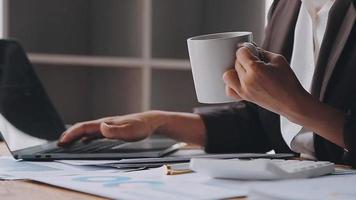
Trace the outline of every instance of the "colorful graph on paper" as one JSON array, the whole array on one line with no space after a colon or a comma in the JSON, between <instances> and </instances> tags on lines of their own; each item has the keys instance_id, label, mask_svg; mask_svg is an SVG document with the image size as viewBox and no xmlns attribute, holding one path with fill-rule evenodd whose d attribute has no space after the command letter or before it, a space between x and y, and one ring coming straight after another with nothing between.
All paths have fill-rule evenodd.
<instances>
[{"instance_id":1,"label":"colorful graph on paper","mask_svg":"<svg viewBox=\"0 0 356 200\"><path fill-rule=\"evenodd\" d=\"M92 172L88 174L62 176L54 178L46 177L40 177L36 179L38 181L70 189L93 194L114 199L174 199L219 199L246 195L247 191L238 188L234 185L214 184L216 180L199 177L199 175L195 174L184 176L169 177L155 171L148 170L143 173L110 173Z\"/></svg>"},{"instance_id":2,"label":"colorful graph on paper","mask_svg":"<svg viewBox=\"0 0 356 200\"><path fill-rule=\"evenodd\" d=\"M80 176L72 179L72 181L88 183L95 183L102 184L103 187L115 187L127 189L130 188L147 187L152 188L156 188L161 186L164 184L162 181L146 180L136 180L129 177L121 176Z\"/></svg>"}]
</instances>

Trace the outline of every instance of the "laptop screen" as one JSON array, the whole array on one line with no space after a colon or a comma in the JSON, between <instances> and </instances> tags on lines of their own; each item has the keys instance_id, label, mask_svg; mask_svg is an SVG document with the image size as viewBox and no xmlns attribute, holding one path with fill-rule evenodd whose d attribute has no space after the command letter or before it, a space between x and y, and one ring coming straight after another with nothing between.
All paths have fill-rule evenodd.
<instances>
[{"instance_id":1,"label":"laptop screen","mask_svg":"<svg viewBox=\"0 0 356 200\"><path fill-rule=\"evenodd\" d=\"M11 151L18 150L42 144L48 141L56 140L65 129L64 125L55 109L44 90L42 85L33 69L22 48L16 42L8 40L0 40L0 128L1 134Z\"/></svg>"}]
</instances>

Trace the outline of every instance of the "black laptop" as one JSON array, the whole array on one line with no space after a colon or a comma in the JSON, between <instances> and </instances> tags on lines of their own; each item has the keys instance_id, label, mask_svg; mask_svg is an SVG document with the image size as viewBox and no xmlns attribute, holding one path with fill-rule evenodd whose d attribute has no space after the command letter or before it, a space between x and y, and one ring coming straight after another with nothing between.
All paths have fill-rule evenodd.
<instances>
[{"instance_id":1,"label":"black laptop","mask_svg":"<svg viewBox=\"0 0 356 200\"><path fill-rule=\"evenodd\" d=\"M16 159L31 160L47 160L70 159L111 159L134 158L159 157L163 156L180 148L183 144L168 138L162 137L154 137L138 142L126 142L118 140L100 139L87 143L77 141L67 147L57 147L57 140L65 129L64 124L51 102L30 63L24 51L16 41L10 40L0 40L0 129L2 137L12 154Z\"/></svg>"}]
</instances>

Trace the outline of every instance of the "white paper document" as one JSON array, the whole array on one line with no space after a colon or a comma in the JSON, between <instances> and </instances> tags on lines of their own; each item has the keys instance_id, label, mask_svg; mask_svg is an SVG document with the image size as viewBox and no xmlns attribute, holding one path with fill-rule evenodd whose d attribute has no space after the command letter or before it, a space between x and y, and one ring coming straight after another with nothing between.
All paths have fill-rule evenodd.
<instances>
[{"instance_id":1,"label":"white paper document","mask_svg":"<svg viewBox=\"0 0 356 200\"><path fill-rule=\"evenodd\" d=\"M33 162L19 161L9 156L0 157L0 179L12 180L21 179L31 179L35 177L44 176L54 177L55 176L73 174L82 174L87 173L94 170L98 170L98 167L77 166L73 166L60 163L52 162ZM118 170L100 170L106 172L112 172Z\"/></svg>"},{"instance_id":2,"label":"white paper document","mask_svg":"<svg viewBox=\"0 0 356 200\"><path fill-rule=\"evenodd\" d=\"M249 191L249 199L256 200L270 200L272 199L295 200L356 200L356 189L355 185L356 181L356 174L351 174L349 175L331 175L317 178L296 180L292 180L272 182L259 183L251 184Z\"/></svg>"},{"instance_id":3,"label":"white paper document","mask_svg":"<svg viewBox=\"0 0 356 200\"><path fill-rule=\"evenodd\" d=\"M55 178L47 177L39 177L34 179L34 180L53 185L101 196L114 199L168 199L172 200L191 199L219 199L224 198L245 196L247 193L247 189L241 186L241 187L230 181L218 180L208 178L194 173L185 175L175 176L169 176L163 175L163 168L158 168L156 169L127 173L109 173L95 172L79 175L60 176Z\"/></svg>"}]
</instances>

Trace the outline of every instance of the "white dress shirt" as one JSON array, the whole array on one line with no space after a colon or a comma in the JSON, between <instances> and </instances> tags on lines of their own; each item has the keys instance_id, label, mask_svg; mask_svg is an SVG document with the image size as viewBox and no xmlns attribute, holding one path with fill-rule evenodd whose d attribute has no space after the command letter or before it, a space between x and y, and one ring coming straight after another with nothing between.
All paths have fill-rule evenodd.
<instances>
[{"instance_id":1,"label":"white dress shirt","mask_svg":"<svg viewBox=\"0 0 356 200\"><path fill-rule=\"evenodd\" d=\"M335 0L301 0L302 4L299 13L295 29L293 52L291 62L291 67L304 89L310 92L316 63L321 45L325 32L329 12ZM313 134L312 132L297 124L291 122L283 116L280 117L282 135L285 141L292 151L299 153L304 157L314 159L315 150L314 147Z\"/></svg>"}]
</instances>

